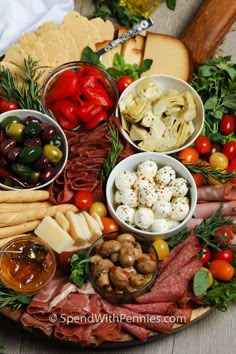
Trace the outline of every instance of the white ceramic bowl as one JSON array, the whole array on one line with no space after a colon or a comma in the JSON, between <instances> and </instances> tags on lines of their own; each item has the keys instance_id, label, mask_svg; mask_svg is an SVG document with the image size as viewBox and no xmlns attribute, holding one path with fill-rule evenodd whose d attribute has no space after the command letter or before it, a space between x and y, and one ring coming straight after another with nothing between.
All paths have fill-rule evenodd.
<instances>
[{"instance_id":1,"label":"white ceramic bowl","mask_svg":"<svg viewBox=\"0 0 236 354\"><path fill-rule=\"evenodd\" d=\"M204 117L205 119L204 111L204 107L201 99L197 92L186 82L178 78L166 75L149 75L151 76L144 77L137 80L127 87L121 95L118 101L116 112L116 116L120 117L119 105L124 99L140 82L149 78L151 79L162 87L162 92L172 89L176 89L180 92L189 91L193 95L194 101L196 105L196 117L193 121L194 126L195 130L194 132L188 139L184 144L175 149L168 151L161 151L161 153L167 154L171 154L176 153L185 148L193 144L193 143L200 134L204 124ZM136 148L140 151L149 151L145 149L138 146L138 144L130 138L130 135L122 127L122 133L126 140Z\"/></svg>"},{"instance_id":2,"label":"white ceramic bowl","mask_svg":"<svg viewBox=\"0 0 236 354\"><path fill-rule=\"evenodd\" d=\"M151 240L160 239L167 239L173 235L181 231L186 225L192 216L194 212L197 202L197 188L192 176L186 167L182 163L170 156L161 153L149 152L142 152L130 156L126 158L116 165L116 166L112 171L108 178L106 188L106 197L108 209L111 216L119 225L122 229L130 232L134 232L139 235L144 236ZM118 174L124 171L129 171L133 172L136 171L138 165L142 162L147 160L151 160L156 162L159 168L167 165L172 167L176 172L177 177L182 177L188 181L189 187L188 196L190 200L190 208L188 213L184 220L180 222L177 226L169 230L165 233L158 233L141 230L130 225L126 223L117 216L114 205L114 198L116 189L115 184L115 179Z\"/></svg>"},{"instance_id":3,"label":"white ceramic bowl","mask_svg":"<svg viewBox=\"0 0 236 354\"><path fill-rule=\"evenodd\" d=\"M0 114L0 124L6 118L10 116L16 116L23 120L24 121L27 117L32 116L33 116L39 119L42 123L55 126L57 130L57 136L58 134L61 138L63 145L63 150L62 148L63 156L62 158L59 162L55 167L56 173L53 178L46 182L31 188L27 188L27 190L31 190L42 189L44 188L54 181L58 175L62 172L66 164L68 157L68 145L66 137L63 130L62 129L56 121L47 115L37 111L24 109L20 109L18 110L10 111ZM21 187L13 187L0 183L0 188L10 190L20 190L23 188Z\"/></svg>"}]
</instances>

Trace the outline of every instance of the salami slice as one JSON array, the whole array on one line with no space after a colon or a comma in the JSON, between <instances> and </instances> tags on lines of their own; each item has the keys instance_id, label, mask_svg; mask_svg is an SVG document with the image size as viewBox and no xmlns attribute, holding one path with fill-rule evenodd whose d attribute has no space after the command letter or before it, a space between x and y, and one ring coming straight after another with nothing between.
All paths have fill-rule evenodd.
<instances>
[{"instance_id":1,"label":"salami slice","mask_svg":"<svg viewBox=\"0 0 236 354\"><path fill-rule=\"evenodd\" d=\"M191 319L192 312L192 308L187 308L183 309L177 308L176 311L175 315L176 321L177 323L184 324L189 323Z\"/></svg>"},{"instance_id":2,"label":"salami slice","mask_svg":"<svg viewBox=\"0 0 236 354\"><path fill-rule=\"evenodd\" d=\"M150 335L150 331L144 328L131 323L122 322L121 325L122 329L126 330L129 333L133 336L142 340L145 340Z\"/></svg>"},{"instance_id":3,"label":"salami slice","mask_svg":"<svg viewBox=\"0 0 236 354\"><path fill-rule=\"evenodd\" d=\"M176 310L176 305L173 303L164 302L162 303L142 304L126 304L122 306L122 307L135 312L143 314L150 314L167 315L171 315L175 314Z\"/></svg>"}]
</instances>

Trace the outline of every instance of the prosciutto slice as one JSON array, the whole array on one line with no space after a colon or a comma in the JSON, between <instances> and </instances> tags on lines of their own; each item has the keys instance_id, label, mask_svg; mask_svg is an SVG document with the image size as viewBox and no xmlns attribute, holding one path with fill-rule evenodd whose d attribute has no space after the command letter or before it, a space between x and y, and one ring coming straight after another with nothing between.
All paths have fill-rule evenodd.
<instances>
[{"instance_id":1,"label":"prosciutto slice","mask_svg":"<svg viewBox=\"0 0 236 354\"><path fill-rule=\"evenodd\" d=\"M48 336L50 336L53 332L53 328L55 324L56 323L52 323L49 321L43 321L39 319L38 319L26 312L22 315L22 316L20 320L24 327L32 327L37 328L41 330Z\"/></svg>"},{"instance_id":2,"label":"prosciutto slice","mask_svg":"<svg viewBox=\"0 0 236 354\"><path fill-rule=\"evenodd\" d=\"M225 201L236 200L236 188L235 188L230 184L222 184L220 185L204 185L200 187L197 188L198 197L198 201L211 201L209 202L218 201L220 202Z\"/></svg>"},{"instance_id":3,"label":"prosciutto slice","mask_svg":"<svg viewBox=\"0 0 236 354\"><path fill-rule=\"evenodd\" d=\"M236 215L236 200L232 200L234 201L222 202L224 203L218 202L201 203L197 204L196 208L194 212L194 217L198 219L199 218L203 218L212 216L216 211L220 209L220 208L222 204L222 215L225 216L231 216Z\"/></svg>"}]
</instances>

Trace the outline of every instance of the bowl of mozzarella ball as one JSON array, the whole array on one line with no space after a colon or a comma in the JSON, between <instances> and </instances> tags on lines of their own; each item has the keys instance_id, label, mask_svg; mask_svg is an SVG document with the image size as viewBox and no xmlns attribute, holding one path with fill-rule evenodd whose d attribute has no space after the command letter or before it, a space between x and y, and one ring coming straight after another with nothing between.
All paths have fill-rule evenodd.
<instances>
[{"instance_id":1,"label":"bowl of mozzarella ball","mask_svg":"<svg viewBox=\"0 0 236 354\"><path fill-rule=\"evenodd\" d=\"M106 187L106 196L109 213L112 217L119 225L121 229L139 234L147 237L151 240L160 239L166 239L180 232L187 224L194 212L197 202L197 190L193 178L187 168L179 161L168 155L152 152L144 152L135 154L125 159L118 163L109 176Z\"/></svg>"}]
</instances>

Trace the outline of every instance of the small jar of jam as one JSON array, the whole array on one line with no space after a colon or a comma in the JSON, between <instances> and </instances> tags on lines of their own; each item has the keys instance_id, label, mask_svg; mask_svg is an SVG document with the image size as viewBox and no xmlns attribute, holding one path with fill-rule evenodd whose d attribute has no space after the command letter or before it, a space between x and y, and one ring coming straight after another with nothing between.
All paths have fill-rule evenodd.
<instances>
[{"instance_id":1,"label":"small jar of jam","mask_svg":"<svg viewBox=\"0 0 236 354\"><path fill-rule=\"evenodd\" d=\"M15 292L32 294L37 292L51 280L56 270L56 259L53 251L47 244L37 237L31 236L24 236L13 240L6 244L2 250L7 251L19 251L22 253L4 253L0 254L0 279L5 286L15 291ZM40 258L39 260L27 257L25 255L24 249L25 249L35 244L45 246L48 251L45 257Z\"/></svg>"}]
</instances>

